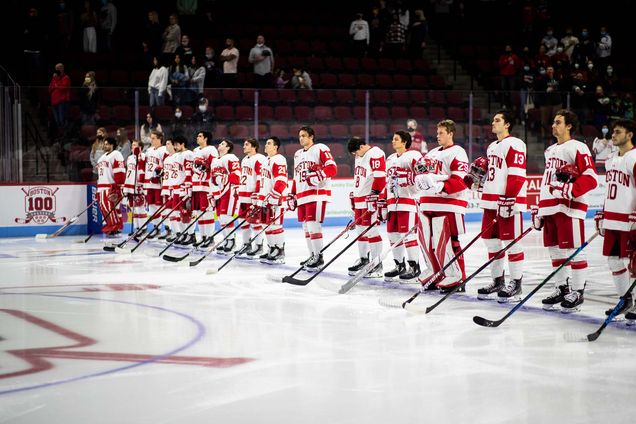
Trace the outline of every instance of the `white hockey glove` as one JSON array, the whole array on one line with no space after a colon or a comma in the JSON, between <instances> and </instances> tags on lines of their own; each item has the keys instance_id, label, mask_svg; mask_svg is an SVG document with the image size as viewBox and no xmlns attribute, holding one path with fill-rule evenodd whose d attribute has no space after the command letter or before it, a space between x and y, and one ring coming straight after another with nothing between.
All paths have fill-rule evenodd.
<instances>
[{"instance_id":1,"label":"white hockey glove","mask_svg":"<svg viewBox=\"0 0 636 424\"><path fill-rule=\"evenodd\" d=\"M534 205L535 206L531 206L531 219L532 225L534 229L540 231L543 227L544 223L542 217L538 215L539 210L538 206Z\"/></svg>"},{"instance_id":2,"label":"white hockey glove","mask_svg":"<svg viewBox=\"0 0 636 424\"><path fill-rule=\"evenodd\" d=\"M401 187L405 187L412 186L415 184L414 179L414 175L411 171L405 170L398 170L396 173L397 180L397 184Z\"/></svg>"},{"instance_id":3,"label":"white hockey glove","mask_svg":"<svg viewBox=\"0 0 636 424\"><path fill-rule=\"evenodd\" d=\"M503 218L509 218L513 216L514 212L515 198L509 197L500 196L497 203L498 207L498 215Z\"/></svg>"},{"instance_id":4,"label":"white hockey glove","mask_svg":"<svg viewBox=\"0 0 636 424\"><path fill-rule=\"evenodd\" d=\"M297 210L296 209L298 205L296 195L292 193L290 193L287 197L286 201L288 210L291 211Z\"/></svg>"},{"instance_id":5,"label":"white hockey glove","mask_svg":"<svg viewBox=\"0 0 636 424\"><path fill-rule=\"evenodd\" d=\"M606 234L605 233L603 226L604 218L604 211L596 211L595 216L594 214L594 219L597 231L602 237Z\"/></svg>"},{"instance_id":6,"label":"white hockey glove","mask_svg":"<svg viewBox=\"0 0 636 424\"><path fill-rule=\"evenodd\" d=\"M552 181L549 185L549 189L552 195L556 198L560 198L570 200L574 198L572 194L573 184L569 182Z\"/></svg>"},{"instance_id":7,"label":"white hockey glove","mask_svg":"<svg viewBox=\"0 0 636 424\"><path fill-rule=\"evenodd\" d=\"M306 180L307 184L313 187L317 186L318 185L327 178L326 174L323 170L319 170L317 171L313 171L308 174L306 178Z\"/></svg>"}]
</instances>

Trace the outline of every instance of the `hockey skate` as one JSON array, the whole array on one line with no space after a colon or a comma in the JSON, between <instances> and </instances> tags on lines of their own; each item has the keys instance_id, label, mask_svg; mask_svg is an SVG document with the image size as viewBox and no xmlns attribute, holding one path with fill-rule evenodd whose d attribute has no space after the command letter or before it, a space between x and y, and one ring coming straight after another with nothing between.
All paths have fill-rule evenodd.
<instances>
[{"instance_id":1,"label":"hockey skate","mask_svg":"<svg viewBox=\"0 0 636 424\"><path fill-rule=\"evenodd\" d=\"M632 308L625 313L626 325L631 326L636 325L636 306L633 306Z\"/></svg>"},{"instance_id":2,"label":"hockey skate","mask_svg":"<svg viewBox=\"0 0 636 424\"><path fill-rule=\"evenodd\" d=\"M202 249L206 249L213 245L214 243L214 237L212 236L207 236L207 239L204 235L204 238L199 246Z\"/></svg>"},{"instance_id":3,"label":"hockey skate","mask_svg":"<svg viewBox=\"0 0 636 424\"><path fill-rule=\"evenodd\" d=\"M565 298L566 295L570 293L570 288L568 283L566 280L566 284L560 285L556 287L552 294L542 300L542 306L544 310L555 310L557 305L561 304Z\"/></svg>"},{"instance_id":4,"label":"hockey skate","mask_svg":"<svg viewBox=\"0 0 636 424\"><path fill-rule=\"evenodd\" d=\"M236 239L232 238L231 239L227 239L223 245L217 248L217 253L223 255L227 255L231 253L235 246L235 240Z\"/></svg>"},{"instance_id":5,"label":"hockey skate","mask_svg":"<svg viewBox=\"0 0 636 424\"><path fill-rule=\"evenodd\" d=\"M261 263L265 263L269 264L269 258L274 249L274 246L270 246L268 251L264 253L259 256L259 259Z\"/></svg>"},{"instance_id":6,"label":"hockey skate","mask_svg":"<svg viewBox=\"0 0 636 424\"><path fill-rule=\"evenodd\" d=\"M369 262L368 256L366 257L362 257L357 261L352 266L348 267L348 275L352 276L356 275L358 271L359 271L366 266Z\"/></svg>"},{"instance_id":7,"label":"hockey skate","mask_svg":"<svg viewBox=\"0 0 636 424\"><path fill-rule=\"evenodd\" d=\"M310 272L317 272L324 263L323 255L320 253L318 254L314 254L310 260L304 266L305 271Z\"/></svg>"},{"instance_id":8,"label":"hockey skate","mask_svg":"<svg viewBox=\"0 0 636 424\"><path fill-rule=\"evenodd\" d=\"M241 259L252 259L248 256L248 252L252 249L252 245L249 243L245 243L236 251L240 252L236 255L236 258Z\"/></svg>"},{"instance_id":9,"label":"hockey skate","mask_svg":"<svg viewBox=\"0 0 636 424\"><path fill-rule=\"evenodd\" d=\"M492 299L491 295L497 293L504 288L505 282L505 277L503 274L502 276L494 278L492 283L484 287L477 289L478 296L477 296L479 300L488 300Z\"/></svg>"},{"instance_id":10,"label":"hockey skate","mask_svg":"<svg viewBox=\"0 0 636 424\"><path fill-rule=\"evenodd\" d=\"M176 232L178 233L175 233L166 238L166 242L170 243L175 242L176 245L178 240L182 235L180 232Z\"/></svg>"},{"instance_id":11,"label":"hockey skate","mask_svg":"<svg viewBox=\"0 0 636 424\"><path fill-rule=\"evenodd\" d=\"M612 321L621 321L626 319L625 315L634 305L633 298L631 293L624 297L624 302L613 317ZM613 307L605 311L605 316L610 316L614 309Z\"/></svg>"},{"instance_id":12,"label":"hockey skate","mask_svg":"<svg viewBox=\"0 0 636 424\"><path fill-rule=\"evenodd\" d=\"M179 242L180 245L185 246L193 245L196 241L196 237L194 233L190 234L184 234L184 235Z\"/></svg>"},{"instance_id":13,"label":"hockey skate","mask_svg":"<svg viewBox=\"0 0 636 424\"><path fill-rule=\"evenodd\" d=\"M396 266L395 268L391 270L384 273L384 277L385 281L389 282L393 281L399 277L401 275L406 272L406 265L404 260L400 261L394 259Z\"/></svg>"},{"instance_id":14,"label":"hockey skate","mask_svg":"<svg viewBox=\"0 0 636 424\"><path fill-rule=\"evenodd\" d=\"M158 237L158 240L165 240L169 237L170 237L172 233L170 229L169 228L165 228L165 232Z\"/></svg>"},{"instance_id":15,"label":"hockey skate","mask_svg":"<svg viewBox=\"0 0 636 424\"><path fill-rule=\"evenodd\" d=\"M160 231L158 227L154 227L152 231L148 234L147 239L151 240L157 237L160 233ZM137 234L139 235L134 238L137 241L142 238L142 234Z\"/></svg>"},{"instance_id":16,"label":"hockey skate","mask_svg":"<svg viewBox=\"0 0 636 424\"><path fill-rule=\"evenodd\" d=\"M408 260L409 270L403 273L399 276L400 282L405 282L411 280L416 280L419 276L421 272L419 264L417 261Z\"/></svg>"},{"instance_id":17,"label":"hockey skate","mask_svg":"<svg viewBox=\"0 0 636 424\"><path fill-rule=\"evenodd\" d=\"M564 299L561 303L561 313L571 313L580 311L581 306L584 301L584 288L579 290L574 290L569 293L565 295Z\"/></svg>"},{"instance_id":18,"label":"hockey skate","mask_svg":"<svg viewBox=\"0 0 636 424\"><path fill-rule=\"evenodd\" d=\"M500 303L516 303L521 300L522 286L522 278L518 279L512 279L507 283L506 283L502 289L497 292L497 301Z\"/></svg>"},{"instance_id":19,"label":"hockey skate","mask_svg":"<svg viewBox=\"0 0 636 424\"><path fill-rule=\"evenodd\" d=\"M382 278L383 276L383 268L382 263L378 263L375 267L368 272L363 278Z\"/></svg>"},{"instance_id":20,"label":"hockey skate","mask_svg":"<svg viewBox=\"0 0 636 424\"><path fill-rule=\"evenodd\" d=\"M192 246L196 248L203 247L203 244L205 244L207 240L207 236L204 235L200 241L196 241Z\"/></svg>"},{"instance_id":21,"label":"hockey skate","mask_svg":"<svg viewBox=\"0 0 636 424\"><path fill-rule=\"evenodd\" d=\"M284 264L285 262L285 257L284 244L283 247L274 246L270 250L269 256L267 260L269 264Z\"/></svg>"},{"instance_id":22,"label":"hockey skate","mask_svg":"<svg viewBox=\"0 0 636 424\"><path fill-rule=\"evenodd\" d=\"M261 242L261 244L257 244L252 246L252 248L248 249L246 253L247 255L247 259L252 260L256 259L264 252L263 245Z\"/></svg>"}]
</instances>

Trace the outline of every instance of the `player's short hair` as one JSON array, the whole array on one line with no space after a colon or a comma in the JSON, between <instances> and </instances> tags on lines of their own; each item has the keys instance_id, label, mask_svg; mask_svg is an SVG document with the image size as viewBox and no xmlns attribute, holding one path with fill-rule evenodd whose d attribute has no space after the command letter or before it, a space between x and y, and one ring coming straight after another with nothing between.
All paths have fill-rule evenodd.
<instances>
[{"instance_id":1,"label":"player's short hair","mask_svg":"<svg viewBox=\"0 0 636 424\"><path fill-rule=\"evenodd\" d=\"M232 153L234 148L234 145L232 141L226 138L224 138L218 143L220 144L223 142L225 142L228 148L228 153Z\"/></svg>"},{"instance_id":2,"label":"player's short hair","mask_svg":"<svg viewBox=\"0 0 636 424\"><path fill-rule=\"evenodd\" d=\"M350 153L354 153L360 149L362 145L365 145L366 143L364 139L360 137L355 136L351 138L350 138L348 142L347 148Z\"/></svg>"},{"instance_id":3,"label":"player's short hair","mask_svg":"<svg viewBox=\"0 0 636 424\"><path fill-rule=\"evenodd\" d=\"M152 130L151 132L151 136L153 134L158 138L160 139L162 145L166 141L164 140L164 136L163 132L155 130Z\"/></svg>"},{"instance_id":4,"label":"player's short hair","mask_svg":"<svg viewBox=\"0 0 636 424\"><path fill-rule=\"evenodd\" d=\"M245 139L245 142L248 142L251 146L255 148L256 151L260 150L259 149L259 142L255 138L249 137Z\"/></svg>"},{"instance_id":5,"label":"player's short hair","mask_svg":"<svg viewBox=\"0 0 636 424\"><path fill-rule=\"evenodd\" d=\"M279 149L281 144L280 139L278 137L274 136L269 136L267 140L272 140L274 145Z\"/></svg>"},{"instance_id":6,"label":"player's short hair","mask_svg":"<svg viewBox=\"0 0 636 424\"><path fill-rule=\"evenodd\" d=\"M311 138L315 138L315 133L313 128L309 126L302 126L301 128L300 126L299 132L301 131L305 131Z\"/></svg>"},{"instance_id":7,"label":"player's short hair","mask_svg":"<svg viewBox=\"0 0 636 424\"><path fill-rule=\"evenodd\" d=\"M456 132L456 125L454 121L450 119L443 119L445 120L440 121L435 125L438 127L442 127L446 129L448 133L451 133L455 134Z\"/></svg>"},{"instance_id":8,"label":"player's short hair","mask_svg":"<svg viewBox=\"0 0 636 424\"><path fill-rule=\"evenodd\" d=\"M183 145L187 144L187 140L184 136L180 135L176 135L173 140L173 144L183 144Z\"/></svg>"},{"instance_id":9,"label":"player's short hair","mask_svg":"<svg viewBox=\"0 0 636 424\"><path fill-rule=\"evenodd\" d=\"M573 135L578 128L579 123L578 116L573 112L566 109L562 109L556 112L555 116L563 116L565 125L571 125L570 134Z\"/></svg>"},{"instance_id":10,"label":"player's short hair","mask_svg":"<svg viewBox=\"0 0 636 424\"><path fill-rule=\"evenodd\" d=\"M634 134L633 139L634 140L634 136L636 136L636 121L629 119L616 119L612 124L612 128L619 127L625 128L626 132L631 132Z\"/></svg>"},{"instance_id":11,"label":"player's short hair","mask_svg":"<svg viewBox=\"0 0 636 424\"><path fill-rule=\"evenodd\" d=\"M206 143L209 144L210 136L211 136L209 132L204 130L199 130L201 131L198 131L197 135L200 134L202 135L205 140L206 138Z\"/></svg>"},{"instance_id":12,"label":"player's short hair","mask_svg":"<svg viewBox=\"0 0 636 424\"><path fill-rule=\"evenodd\" d=\"M117 144L117 142L115 138L111 137L108 137L104 139L104 143L106 143L112 145L114 148Z\"/></svg>"},{"instance_id":13,"label":"player's short hair","mask_svg":"<svg viewBox=\"0 0 636 424\"><path fill-rule=\"evenodd\" d=\"M515 121L515 117L512 111L513 110L504 109L502 109L495 112L495 115L499 114L503 116L502 117L504 122L505 123L509 124L508 132L511 132L513 128Z\"/></svg>"},{"instance_id":14,"label":"player's short hair","mask_svg":"<svg viewBox=\"0 0 636 424\"><path fill-rule=\"evenodd\" d=\"M400 137L402 141L406 143L406 149L410 148L412 141L411 135L406 131L399 130L394 133L394 134L399 136Z\"/></svg>"}]
</instances>

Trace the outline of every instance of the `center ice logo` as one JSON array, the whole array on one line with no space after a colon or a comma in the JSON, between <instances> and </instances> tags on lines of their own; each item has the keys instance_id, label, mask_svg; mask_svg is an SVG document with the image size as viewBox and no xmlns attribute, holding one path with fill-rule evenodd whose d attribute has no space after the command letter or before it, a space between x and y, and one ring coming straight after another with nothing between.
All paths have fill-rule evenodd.
<instances>
[{"instance_id":1,"label":"center ice logo","mask_svg":"<svg viewBox=\"0 0 636 424\"><path fill-rule=\"evenodd\" d=\"M40 187L32 187L28 189L22 188L22 190L25 194L25 218L15 218L15 222L21 224L29 224L32 220L37 224L46 224L49 220L53 223L65 223L66 217L55 217L56 207L56 197L55 195L59 188L54 190L48 187Z\"/></svg>"}]
</instances>

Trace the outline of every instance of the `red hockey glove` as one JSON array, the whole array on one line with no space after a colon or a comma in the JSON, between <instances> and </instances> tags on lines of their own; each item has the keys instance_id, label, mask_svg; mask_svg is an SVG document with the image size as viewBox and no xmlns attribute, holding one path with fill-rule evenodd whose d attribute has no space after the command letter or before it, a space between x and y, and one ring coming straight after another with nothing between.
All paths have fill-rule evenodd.
<instances>
[{"instance_id":1,"label":"red hockey glove","mask_svg":"<svg viewBox=\"0 0 636 424\"><path fill-rule=\"evenodd\" d=\"M296 210L297 206L298 206L297 201L296 195L292 193L290 193L287 198L286 201L288 210L292 211Z\"/></svg>"},{"instance_id":2,"label":"red hockey glove","mask_svg":"<svg viewBox=\"0 0 636 424\"><path fill-rule=\"evenodd\" d=\"M604 217L604 212L602 211L596 211L594 217L596 228L599 234L599 235L604 236L605 232L603 227Z\"/></svg>"},{"instance_id":3,"label":"red hockey glove","mask_svg":"<svg viewBox=\"0 0 636 424\"><path fill-rule=\"evenodd\" d=\"M543 217L542 217L538 215L539 210L539 206L534 205L532 206L531 207L531 213L532 225L534 229L540 231L543 227L544 223L543 221Z\"/></svg>"}]
</instances>

